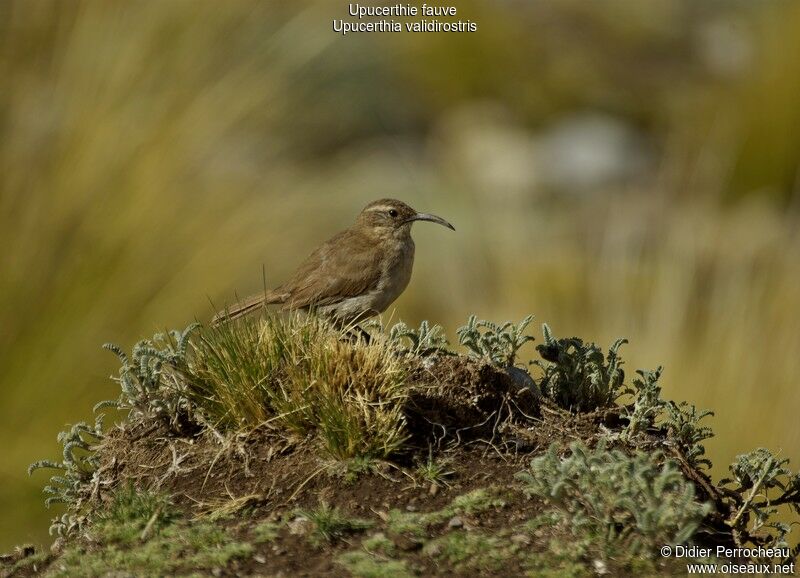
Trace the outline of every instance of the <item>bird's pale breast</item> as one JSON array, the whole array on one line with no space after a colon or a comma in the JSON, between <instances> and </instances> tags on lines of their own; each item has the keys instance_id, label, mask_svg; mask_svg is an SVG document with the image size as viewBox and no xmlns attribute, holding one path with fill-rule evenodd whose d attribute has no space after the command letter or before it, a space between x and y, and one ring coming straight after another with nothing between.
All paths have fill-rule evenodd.
<instances>
[{"instance_id":1,"label":"bird's pale breast","mask_svg":"<svg viewBox=\"0 0 800 578\"><path fill-rule=\"evenodd\" d=\"M369 317L383 312L400 296L410 282L414 257L414 243L409 237L402 240L393 240L385 241L386 245L384 257L382 263L380 278L376 286L360 295L346 298L335 304L320 308L320 312L324 315L333 316L347 322L356 319Z\"/></svg>"}]
</instances>

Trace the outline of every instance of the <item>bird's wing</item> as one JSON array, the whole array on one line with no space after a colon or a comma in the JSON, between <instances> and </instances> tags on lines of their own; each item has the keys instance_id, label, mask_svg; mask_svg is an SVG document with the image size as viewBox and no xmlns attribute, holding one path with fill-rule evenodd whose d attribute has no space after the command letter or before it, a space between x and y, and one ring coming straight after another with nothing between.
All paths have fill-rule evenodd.
<instances>
[{"instance_id":1,"label":"bird's wing","mask_svg":"<svg viewBox=\"0 0 800 578\"><path fill-rule=\"evenodd\" d=\"M381 253L370 239L351 230L347 230L335 236L317 249L302 263L289 281L274 291L288 294L284 305L289 308L301 308L334 304L348 298L361 295L377 286L381 275L380 267Z\"/></svg>"}]
</instances>

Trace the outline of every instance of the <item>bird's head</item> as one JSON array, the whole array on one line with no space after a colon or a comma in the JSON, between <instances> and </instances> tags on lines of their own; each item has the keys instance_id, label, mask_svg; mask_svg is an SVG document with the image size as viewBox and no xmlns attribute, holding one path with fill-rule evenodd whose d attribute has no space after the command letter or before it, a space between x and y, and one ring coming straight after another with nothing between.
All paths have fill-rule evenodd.
<instances>
[{"instance_id":1,"label":"bird's head","mask_svg":"<svg viewBox=\"0 0 800 578\"><path fill-rule=\"evenodd\" d=\"M437 223L450 229L455 230L451 224L440 217L425 213L420 213L401 201L393 199L381 199L371 203L364 208L357 218L357 224L369 230L372 234L383 237L389 235L408 234L414 221L428 221Z\"/></svg>"}]
</instances>

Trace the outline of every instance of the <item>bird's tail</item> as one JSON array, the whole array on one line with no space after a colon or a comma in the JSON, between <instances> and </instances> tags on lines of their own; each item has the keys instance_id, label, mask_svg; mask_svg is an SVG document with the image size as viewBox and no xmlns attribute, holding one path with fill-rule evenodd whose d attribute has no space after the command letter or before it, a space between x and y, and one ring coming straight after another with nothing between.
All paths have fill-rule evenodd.
<instances>
[{"instance_id":1,"label":"bird's tail","mask_svg":"<svg viewBox=\"0 0 800 578\"><path fill-rule=\"evenodd\" d=\"M211 326L217 326L225 322L233 320L244 316L261 308L265 305L275 303L281 303L285 300L283 295L277 294L273 291L269 291L271 292L255 294L237 302L223 310L216 313L211 320Z\"/></svg>"}]
</instances>

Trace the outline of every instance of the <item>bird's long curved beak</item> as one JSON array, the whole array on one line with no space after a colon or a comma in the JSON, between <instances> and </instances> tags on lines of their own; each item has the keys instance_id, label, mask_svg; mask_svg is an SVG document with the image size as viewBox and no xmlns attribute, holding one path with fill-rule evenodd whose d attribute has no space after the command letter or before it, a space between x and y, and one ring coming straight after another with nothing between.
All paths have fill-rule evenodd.
<instances>
[{"instance_id":1,"label":"bird's long curved beak","mask_svg":"<svg viewBox=\"0 0 800 578\"><path fill-rule=\"evenodd\" d=\"M456 230L451 224L442 218L435 215L424 213L418 213L404 222L421 221L427 221L436 223L446 227L454 231Z\"/></svg>"}]
</instances>

